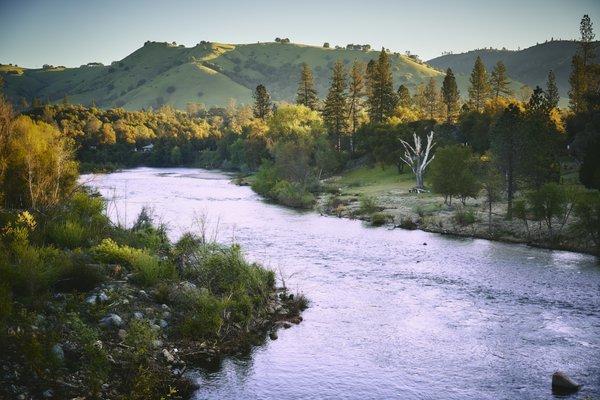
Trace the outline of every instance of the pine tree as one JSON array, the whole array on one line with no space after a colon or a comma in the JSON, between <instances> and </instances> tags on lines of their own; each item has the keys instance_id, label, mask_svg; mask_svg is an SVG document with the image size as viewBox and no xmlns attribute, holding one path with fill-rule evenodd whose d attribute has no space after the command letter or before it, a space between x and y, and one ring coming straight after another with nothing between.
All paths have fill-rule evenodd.
<instances>
[{"instance_id":1,"label":"pine tree","mask_svg":"<svg viewBox=\"0 0 600 400\"><path fill-rule=\"evenodd\" d=\"M498 61L493 70L491 74L490 84L493 95L496 100L502 95L511 95L512 91L509 86L510 82L507 77L506 72L506 67L502 61Z\"/></svg>"},{"instance_id":2,"label":"pine tree","mask_svg":"<svg viewBox=\"0 0 600 400\"><path fill-rule=\"evenodd\" d=\"M346 73L344 65L341 61L337 61L334 66L331 81L331 85L325 101L323 112L323 119L329 133L333 136L337 143L336 147L339 151L341 148L341 135L346 132L348 127L347 98L346 88L347 84L346 79Z\"/></svg>"},{"instance_id":3,"label":"pine tree","mask_svg":"<svg viewBox=\"0 0 600 400\"><path fill-rule=\"evenodd\" d=\"M350 82L348 90L348 110L350 126L350 129L353 135L355 134L359 124L359 115L362 109L365 86L364 82L363 73L364 68L362 62L354 61L350 75Z\"/></svg>"},{"instance_id":4,"label":"pine tree","mask_svg":"<svg viewBox=\"0 0 600 400\"><path fill-rule=\"evenodd\" d=\"M446 72L446 75L443 81L442 88L441 92L444 105L445 105L447 122L450 123L453 121L455 115L459 108L460 96L455 77L452 70L449 67Z\"/></svg>"},{"instance_id":5,"label":"pine tree","mask_svg":"<svg viewBox=\"0 0 600 400\"><path fill-rule=\"evenodd\" d=\"M253 96L255 101L253 109L254 116L264 120L270 114L272 107L270 95L264 85L261 84L257 86Z\"/></svg>"},{"instance_id":6,"label":"pine tree","mask_svg":"<svg viewBox=\"0 0 600 400\"><path fill-rule=\"evenodd\" d=\"M425 110L426 114L429 119L435 119L438 111L439 96L435 80L434 78L430 78L430 79L425 87L424 95L425 99Z\"/></svg>"},{"instance_id":7,"label":"pine tree","mask_svg":"<svg viewBox=\"0 0 600 400\"><path fill-rule=\"evenodd\" d=\"M584 68L588 66L594 58L595 54L594 48L595 46L594 40L595 36L593 32L593 24L590 18L587 14L583 16L580 25L581 40L580 43L580 52Z\"/></svg>"},{"instance_id":8,"label":"pine tree","mask_svg":"<svg viewBox=\"0 0 600 400\"><path fill-rule=\"evenodd\" d=\"M296 103L300 105L304 105L312 110L317 110L318 101L317 92L314 87L314 82L312 72L310 68L307 63L303 63L301 69L301 73L299 85L297 93L297 98Z\"/></svg>"},{"instance_id":9,"label":"pine tree","mask_svg":"<svg viewBox=\"0 0 600 400\"><path fill-rule=\"evenodd\" d=\"M411 95L409 90L405 85L401 84L398 88L398 89L397 93L398 105L402 107L410 107L412 103Z\"/></svg>"},{"instance_id":10,"label":"pine tree","mask_svg":"<svg viewBox=\"0 0 600 400\"><path fill-rule=\"evenodd\" d=\"M397 100L393 88L393 79L388 54L382 47L378 60L373 66L371 73L369 75L369 82L370 86L368 103L369 107L369 115L372 123L381 123L393 113Z\"/></svg>"},{"instance_id":11,"label":"pine tree","mask_svg":"<svg viewBox=\"0 0 600 400\"><path fill-rule=\"evenodd\" d=\"M477 111L481 111L484 107L485 101L489 96L489 83L486 69L480 57L478 56L475 62L470 78L469 99L472 107L474 107Z\"/></svg>"},{"instance_id":12,"label":"pine tree","mask_svg":"<svg viewBox=\"0 0 600 400\"><path fill-rule=\"evenodd\" d=\"M554 74L551 69L548 74L547 84L546 91L546 98L549 106L552 109L557 107L559 102L560 97L558 89L556 83L556 79Z\"/></svg>"},{"instance_id":13,"label":"pine tree","mask_svg":"<svg viewBox=\"0 0 600 400\"><path fill-rule=\"evenodd\" d=\"M581 56L577 54L572 57L572 67L571 74L569 78L571 89L569 92L570 106L573 112L577 113L585 111L587 108L585 100L585 94L587 90L585 67Z\"/></svg>"}]
</instances>

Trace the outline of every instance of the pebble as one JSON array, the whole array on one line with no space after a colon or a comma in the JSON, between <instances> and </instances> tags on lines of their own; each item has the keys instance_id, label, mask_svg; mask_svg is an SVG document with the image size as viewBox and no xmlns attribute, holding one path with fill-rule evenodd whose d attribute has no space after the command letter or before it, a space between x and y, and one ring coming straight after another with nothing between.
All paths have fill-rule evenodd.
<instances>
[{"instance_id":1,"label":"pebble","mask_svg":"<svg viewBox=\"0 0 600 400\"><path fill-rule=\"evenodd\" d=\"M118 337L122 340L124 340L127 335L127 332L123 329L119 329L118 333Z\"/></svg>"},{"instance_id":2,"label":"pebble","mask_svg":"<svg viewBox=\"0 0 600 400\"><path fill-rule=\"evenodd\" d=\"M168 325L167 321L166 321L163 319L162 318L159 322L159 326L162 328L166 328Z\"/></svg>"},{"instance_id":3,"label":"pebble","mask_svg":"<svg viewBox=\"0 0 600 400\"><path fill-rule=\"evenodd\" d=\"M54 393L52 389L47 389L49 390L44 391L42 395L44 396L42 397L48 398L52 398L54 395Z\"/></svg>"},{"instance_id":4,"label":"pebble","mask_svg":"<svg viewBox=\"0 0 600 400\"><path fill-rule=\"evenodd\" d=\"M176 360L175 359L173 355L166 349L164 349L163 348L162 353L165 358L167 362L172 363Z\"/></svg>"},{"instance_id":5,"label":"pebble","mask_svg":"<svg viewBox=\"0 0 600 400\"><path fill-rule=\"evenodd\" d=\"M65 357L64 351L61 345L60 344L56 344L52 347L51 351L53 355L58 361L63 362Z\"/></svg>"},{"instance_id":6,"label":"pebble","mask_svg":"<svg viewBox=\"0 0 600 400\"><path fill-rule=\"evenodd\" d=\"M137 311L133 313L133 317L136 319L143 319L143 314L141 312Z\"/></svg>"},{"instance_id":7,"label":"pebble","mask_svg":"<svg viewBox=\"0 0 600 400\"><path fill-rule=\"evenodd\" d=\"M101 319L100 322L101 325L109 327L120 327L123 325L123 321L121 317L119 315L115 314L108 314L108 315Z\"/></svg>"},{"instance_id":8,"label":"pebble","mask_svg":"<svg viewBox=\"0 0 600 400\"><path fill-rule=\"evenodd\" d=\"M161 307L163 310L168 310L170 309L168 305L166 304L162 304Z\"/></svg>"}]
</instances>

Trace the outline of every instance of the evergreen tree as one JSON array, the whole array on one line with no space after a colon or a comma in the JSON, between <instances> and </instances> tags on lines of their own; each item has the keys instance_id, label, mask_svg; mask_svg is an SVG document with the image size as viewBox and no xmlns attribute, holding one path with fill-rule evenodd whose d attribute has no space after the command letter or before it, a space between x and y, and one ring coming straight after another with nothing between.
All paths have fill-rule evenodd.
<instances>
[{"instance_id":1,"label":"evergreen tree","mask_svg":"<svg viewBox=\"0 0 600 400\"><path fill-rule=\"evenodd\" d=\"M401 84L398 88L398 89L397 93L398 105L402 107L410 107L412 103L411 95L409 90L405 85Z\"/></svg>"},{"instance_id":2,"label":"evergreen tree","mask_svg":"<svg viewBox=\"0 0 600 400\"><path fill-rule=\"evenodd\" d=\"M495 99L498 99L502 94L507 96L512 94L512 91L509 86L510 82L507 77L506 72L506 67L502 61L498 61L493 70L491 74L490 84L493 95Z\"/></svg>"},{"instance_id":3,"label":"evergreen tree","mask_svg":"<svg viewBox=\"0 0 600 400\"><path fill-rule=\"evenodd\" d=\"M560 97L556 83L556 79L554 74L551 69L548 74L547 84L546 91L546 97L549 107L552 109L557 107L559 102Z\"/></svg>"},{"instance_id":4,"label":"evergreen tree","mask_svg":"<svg viewBox=\"0 0 600 400\"><path fill-rule=\"evenodd\" d=\"M583 16L580 25L581 40L580 43L580 52L584 68L588 66L594 58L595 54L594 48L595 46L594 40L595 36L593 32L593 24L590 18L587 14Z\"/></svg>"},{"instance_id":5,"label":"evergreen tree","mask_svg":"<svg viewBox=\"0 0 600 400\"><path fill-rule=\"evenodd\" d=\"M359 123L359 115L362 109L362 105L365 87L363 75L364 65L356 60L353 64L350 76L350 82L348 92L348 111L349 115L350 129L353 135L356 133Z\"/></svg>"},{"instance_id":6,"label":"evergreen tree","mask_svg":"<svg viewBox=\"0 0 600 400\"><path fill-rule=\"evenodd\" d=\"M455 77L452 70L448 67L442 86L442 90L441 90L443 102L445 106L446 116L447 122L450 123L453 121L455 115L459 108L459 104L460 98L459 91L457 86Z\"/></svg>"},{"instance_id":7,"label":"evergreen tree","mask_svg":"<svg viewBox=\"0 0 600 400\"><path fill-rule=\"evenodd\" d=\"M257 86L253 96L255 101L253 112L255 117L259 118L264 120L270 114L272 107L270 96L264 85L261 84Z\"/></svg>"},{"instance_id":8,"label":"evergreen tree","mask_svg":"<svg viewBox=\"0 0 600 400\"><path fill-rule=\"evenodd\" d=\"M478 56L475 62L470 78L469 98L471 106L478 111L482 111L486 100L489 96L490 91L487 72L481 58Z\"/></svg>"},{"instance_id":9,"label":"evergreen tree","mask_svg":"<svg viewBox=\"0 0 600 400\"><path fill-rule=\"evenodd\" d=\"M344 65L341 61L337 61L334 66L331 81L331 85L325 101L323 112L323 120L330 134L334 137L337 142L336 147L339 151L341 148L341 135L346 132L348 127L347 98L346 88L347 84L346 79L346 73Z\"/></svg>"},{"instance_id":10,"label":"evergreen tree","mask_svg":"<svg viewBox=\"0 0 600 400\"><path fill-rule=\"evenodd\" d=\"M314 81L312 72L310 68L307 63L303 63L301 69L301 73L299 85L297 93L297 98L296 103L300 105L304 105L312 110L316 110L318 102L317 92L314 87Z\"/></svg>"},{"instance_id":11,"label":"evergreen tree","mask_svg":"<svg viewBox=\"0 0 600 400\"><path fill-rule=\"evenodd\" d=\"M426 114L429 119L435 119L438 109L439 94L437 89L435 79L431 77L430 79L425 87L424 95L425 99L425 110Z\"/></svg>"},{"instance_id":12,"label":"evergreen tree","mask_svg":"<svg viewBox=\"0 0 600 400\"><path fill-rule=\"evenodd\" d=\"M372 123L381 123L392 114L396 105L396 95L393 89L393 79L388 55L386 51L382 48L377 62L372 67L369 77L369 82L370 86L368 102L369 108L369 115Z\"/></svg>"},{"instance_id":13,"label":"evergreen tree","mask_svg":"<svg viewBox=\"0 0 600 400\"><path fill-rule=\"evenodd\" d=\"M586 110L585 98L585 94L587 90L585 65L581 56L576 54L572 59L572 68L569 80L571 88L569 92L570 106L573 112L578 113Z\"/></svg>"}]
</instances>

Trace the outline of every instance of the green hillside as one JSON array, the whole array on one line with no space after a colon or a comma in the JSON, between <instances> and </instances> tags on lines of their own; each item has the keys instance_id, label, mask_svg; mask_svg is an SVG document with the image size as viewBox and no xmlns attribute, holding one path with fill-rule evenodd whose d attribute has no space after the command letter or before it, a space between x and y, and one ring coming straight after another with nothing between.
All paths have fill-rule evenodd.
<instances>
[{"instance_id":1,"label":"green hillside","mask_svg":"<svg viewBox=\"0 0 600 400\"><path fill-rule=\"evenodd\" d=\"M183 109L190 102L201 102L208 106L222 106L234 98L239 104L252 102L252 90L259 84L266 85L274 100L292 101L295 95L301 63L306 62L312 66L319 95L324 97L328 88L331 68L336 60L341 59L349 68L354 60L368 61L378 56L376 51L333 49L295 44L265 43L234 45L203 42L191 48L166 43L149 42L123 59L108 66L90 64L76 68L50 67L42 69L22 69L10 66L1 66L0 70L5 80L5 92L12 101L18 104L24 99L30 103L35 96L43 101L60 102L66 95L71 103L94 104L103 107L122 107L133 110L167 104ZM440 72L407 56L395 53L390 55L396 87L402 83L413 89L433 76L440 81L443 77Z\"/></svg>"},{"instance_id":2,"label":"green hillside","mask_svg":"<svg viewBox=\"0 0 600 400\"><path fill-rule=\"evenodd\" d=\"M511 77L533 87L537 85L544 87L546 83L548 71L553 70L556 76L558 89L562 97L568 97L569 85L568 79L571 69L571 58L577 52L578 42L572 41L551 41L518 51L489 49L475 50L460 54L449 54L429 60L428 64L439 69L451 68L457 74L465 75L470 74L477 56L480 56L486 67L489 71L500 59L506 65L508 73Z\"/></svg>"}]
</instances>

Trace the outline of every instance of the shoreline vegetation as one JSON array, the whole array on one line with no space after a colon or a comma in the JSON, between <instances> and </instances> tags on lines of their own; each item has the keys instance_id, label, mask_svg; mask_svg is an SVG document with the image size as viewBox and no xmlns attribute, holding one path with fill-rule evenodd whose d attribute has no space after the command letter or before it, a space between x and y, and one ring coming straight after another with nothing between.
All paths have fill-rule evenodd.
<instances>
[{"instance_id":1,"label":"shoreline vegetation","mask_svg":"<svg viewBox=\"0 0 600 400\"><path fill-rule=\"evenodd\" d=\"M130 228L111 222L106 213L106 202L102 197L77 183L79 174L74 141L52 124L13 114L10 106L0 94L0 343L1 398L22 399L43 398L188 399L197 384L190 372L206 363L218 363L223 355L246 352L254 345L263 343L267 336L275 341L278 328L286 329L302 321L301 313L309 304L303 295L276 286L275 272L246 260L238 244L223 245L215 242L205 221L198 221L198 232L185 233L176 241L169 240L165 226L155 224L145 208Z\"/></svg>"}]
</instances>

